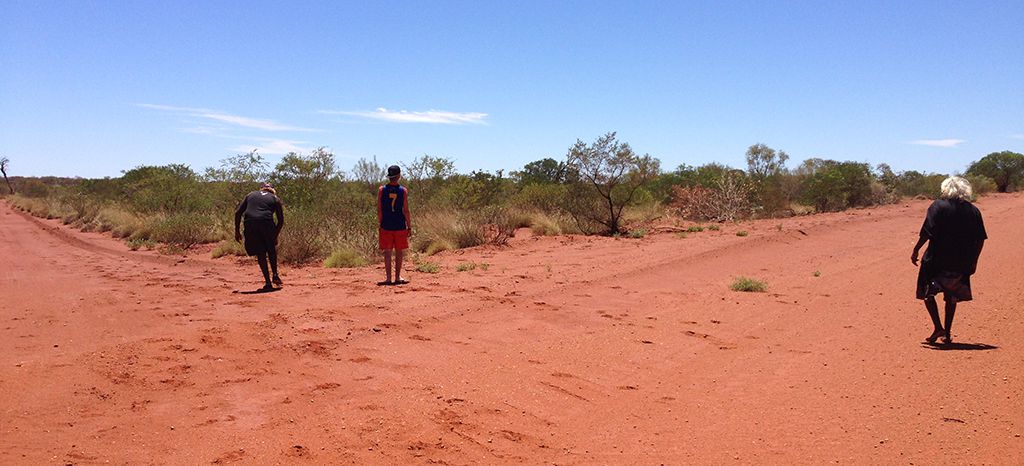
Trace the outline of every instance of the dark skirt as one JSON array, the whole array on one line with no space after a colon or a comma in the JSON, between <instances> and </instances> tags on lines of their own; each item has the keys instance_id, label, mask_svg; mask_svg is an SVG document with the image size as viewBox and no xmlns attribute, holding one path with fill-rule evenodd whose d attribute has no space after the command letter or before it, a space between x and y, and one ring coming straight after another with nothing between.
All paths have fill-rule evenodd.
<instances>
[{"instance_id":1,"label":"dark skirt","mask_svg":"<svg viewBox=\"0 0 1024 466\"><path fill-rule=\"evenodd\" d=\"M251 256L268 253L272 251L276 252L277 229L276 225L273 221L265 220L246 220L244 223L244 245L247 254Z\"/></svg>"},{"instance_id":2,"label":"dark skirt","mask_svg":"<svg viewBox=\"0 0 1024 466\"><path fill-rule=\"evenodd\" d=\"M936 270L931 261L922 261L918 274L916 296L918 300L933 297L942 292L947 301L951 296L958 301L969 301L973 299L969 275L943 270Z\"/></svg>"}]
</instances>

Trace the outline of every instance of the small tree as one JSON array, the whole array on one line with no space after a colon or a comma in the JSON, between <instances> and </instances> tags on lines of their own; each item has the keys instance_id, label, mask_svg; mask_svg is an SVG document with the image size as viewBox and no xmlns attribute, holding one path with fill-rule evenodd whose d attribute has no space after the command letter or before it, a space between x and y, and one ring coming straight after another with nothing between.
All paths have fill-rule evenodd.
<instances>
[{"instance_id":1,"label":"small tree","mask_svg":"<svg viewBox=\"0 0 1024 466\"><path fill-rule=\"evenodd\" d=\"M569 211L582 231L587 231L586 224L592 222L603 226L607 235L621 232L621 220L624 207L630 203L639 189L659 173L659 161L649 155L637 156L628 144L617 142L615 131L598 138L594 143L589 145L579 140L569 149L566 164L578 175L577 192L572 194Z\"/></svg>"},{"instance_id":2,"label":"small tree","mask_svg":"<svg viewBox=\"0 0 1024 466\"><path fill-rule=\"evenodd\" d=\"M746 153L749 177L753 184L753 193L760 208L764 210L764 214L772 214L780 210L788 209L790 201L788 189L784 189L785 163L789 157L784 151L777 151L763 144L759 143L749 147Z\"/></svg>"},{"instance_id":3,"label":"small tree","mask_svg":"<svg viewBox=\"0 0 1024 466\"><path fill-rule=\"evenodd\" d=\"M205 173L206 177L209 181L224 181L249 184L266 181L269 175L269 166L262 156L255 149L247 153L238 155L224 159L220 161L220 168L208 168Z\"/></svg>"},{"instance_id":4,"label":"small tree","mask_svg":"<svg viewBox=\"0 0 1024 466\"><path fill-rule=\"evenodd\" d=\"M281 197L287 205L301 207L317 205L319 200L324 199L331 190L332 182L340 179L342 175L337 170L333 153L324 147L320 147L311 152L307 157L293 152L285 155L276 166L272 178Z\"/></svg>"},{"instance_id":5,"label":"small tree","mask_svg":"<svg viewBox=\"0 0 1024 466\"><path fill-rule=\"evenodd\" d=\"M0 157L0 172L2 172L4 179L7 184L11 194L14 194L14 190L7 176L6 170L9 164L9 159L6 157Z\"/></svg>"},{"instance_id":6,"label":"small tree","mask_svg":"<svg viewBox=\"0 0 1024 466\"><path fill-rule=\"evenodd\" d=\"M377 161L376 156L371 160L364 158L360 158L356 163L352 170L352 178L356 181L364 184L370 188L375 188L377 184L381 182L385 176L385 171Z\"/></svg>"},{"instance_id":7,"label":"small tree","mask_svg":"<svg viewBox=\"0 0 1024 466\"><path fill-rule=\"evenodd\" d=\"M984 176L992 179L995 183L998 192L1007 192L1017 189L1024 180L1024 155L1008 151L990 153L981 159L971 164L967 171L967 175Z\"/></svg>"},{"instance_id":8,"label":"small tree","mask_svg":"<svg viewBox=\"0 0 1024 466\"><path fill-rule=\"evenodd\" d=\"M513 172L513 177L517 178L520 185L537 184L553 184L566 182L567 176L567 168L565 162L559 162L551 158L546 158L526 164L522 171Z\"/></svg>"}]
</instances>

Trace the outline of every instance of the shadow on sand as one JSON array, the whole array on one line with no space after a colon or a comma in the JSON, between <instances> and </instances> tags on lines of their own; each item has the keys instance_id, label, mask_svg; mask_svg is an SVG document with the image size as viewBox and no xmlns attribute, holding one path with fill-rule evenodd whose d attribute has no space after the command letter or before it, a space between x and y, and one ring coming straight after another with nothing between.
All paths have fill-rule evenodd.
<instances>
[{"instance_id":1,"label":"shadow on sand","mask_svg":"<svg viewBox=\"0 0 1024 466\"><path fill-rule=\"evenodd\" d=\"M259 294L270 293L280 291L284 288L280 288L267 289L261 288L256 290L248 291L239 291L237 290L232 293L243 294Z\"/></svg>"},{"instance_id":2,"label":"shadow on sand","mask_svg":"<svg viewBox=\"0 0 1024 466\"><path fill-rule=\"evenodd\" d=\"M936 343L926 343L922 343L922 347L934 350L944 351L951 350L991 350L998 349L998 346L980 343L969 343L953 342L948 344Z\"/></svg>"}]
</instances>

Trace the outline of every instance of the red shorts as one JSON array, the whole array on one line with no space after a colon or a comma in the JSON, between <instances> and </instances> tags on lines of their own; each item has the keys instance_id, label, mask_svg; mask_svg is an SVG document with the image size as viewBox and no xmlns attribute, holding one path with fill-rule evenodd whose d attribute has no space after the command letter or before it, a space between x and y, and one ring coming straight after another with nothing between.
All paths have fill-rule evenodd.
<instances>
[{"instance_id":1,"label":"red shorts","mask_svg":"<svg viewBox=\"0 0 1024 466\"><path fill-rule=\"evenodd\" d=\"M381 250L387 250L391 249L402 250L408 249L409 246L408 241L408 230L387 230L379 229L379 246Z\"/></svg>"}]
</instances>

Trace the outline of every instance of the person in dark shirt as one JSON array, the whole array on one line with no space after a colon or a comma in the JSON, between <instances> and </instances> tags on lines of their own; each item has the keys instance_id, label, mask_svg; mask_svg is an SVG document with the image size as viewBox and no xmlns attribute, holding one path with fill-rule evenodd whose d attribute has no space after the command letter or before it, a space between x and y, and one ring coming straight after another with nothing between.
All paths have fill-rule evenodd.
<instances>
[{"instance_id":1,"label":"person in dark shirt","mask_svg":"<svg viewBox=\"0 0 1024 466\"><path fill-rule=\"evenodd\" d=\"M978 260L987 236L980 211L968 200L972 195L972 188L966 179L959 177L949 177L941 183L941 197L934 201L929 208L920 232L920 237L911 254L911 262L917 266L920 248L927 242L928 247L921 261L917 282L916 297L923 300L934 325L934 332L925 340L933 344L940 336L945 344L952 343L951 328L957 303L973 299L970 278L976 271ZM945 327L940 321L935 297L940 291L943 295L945 303Z\"/></svg>"},{"instance_id":2,"label":"person in dark shirt","mask_svg":"<svg viewBox=\"0 0 1024 466\"><path fill-rule=\"evenodd\" d=\"M241 202L235 212L235 241L242 241L242 235L238 229L244 216L244 244L247 255L256 257L265 281L265 286L260 291L269 291L274 289L274 285L282 285L283 283L278 274L276 245L281 230L284 224L283 205L272 185L264 182L260 190L249 193ZM275 225L274 218L275 214L278 220ZM270 267L268 271L268 258Z\"/></svg>"},{"instance_id":3,"label":"person in dark shirt","mask_svg":"<svg viewBox=\"0 0 1024 466\"><path fill-rule=\"evenodd\" d=\"M408 240L411 230L411 224L409 210L408 189L398 183L401 176L400 167L393 165L388 168L387 173L389 183L379 187L377 202L377 209L379 224L379 247L383 251L385 262L386 280L377 285L399 285L409 283L401 278L401 272L404 250L408 248ZM395 257L394 280L392 282L392 249Z\"/></svg>"}]
</instances>

